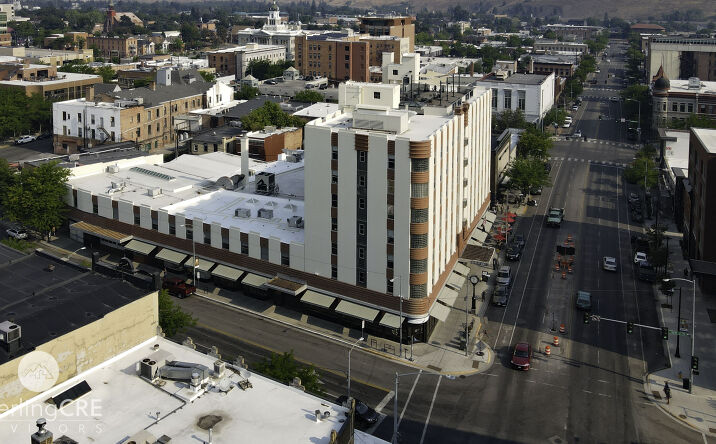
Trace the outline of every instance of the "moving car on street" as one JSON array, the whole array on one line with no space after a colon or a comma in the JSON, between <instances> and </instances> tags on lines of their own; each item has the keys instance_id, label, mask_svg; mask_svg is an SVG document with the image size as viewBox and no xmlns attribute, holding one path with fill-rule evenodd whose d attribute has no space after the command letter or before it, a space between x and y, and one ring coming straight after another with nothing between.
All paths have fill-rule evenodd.
<instances>
[{"instance_id":1,"label":"moving car on street","mask_svg":"<svg viewBox=\"0 0 716 444\"><path fill-rule=\"evenodd\" d=\"M512 366L520 370L529 370L530 368L532 353L532 349L530 343L519 343L515 344L511 360L510 362Z\"/></svg>"},{"instance_id":2,"label":"moving car on street","mask_svg":"<svg viewBox=\"0 0 716 444\"><path fill-rule=\"evenodd\" d=\"M602 266L604 270L609 271L617 271L617 267L616 260L614 257L604 256L602 262Z\"/></svg>"},{"instance_id":3,"label":"moving car on street","mask_svg":"<svg viewBox=\"0 0 716 444\"><path fill-rule=\"evenodd\" d=\"M646 253L639 251L637 251L634 257L634 263L637 264L638 264L644 261L647 261L647 257Z\"/></svg>"},{"instance_id":4,"label":"moving car on street","mask_svg":"<svg viewBox=\"0 0 716 444\"><path fill-rule=\"evenodd\" d=\"M364 425L371 425L376 423L379 418L379 414L372 408L363 402L356 398L355 401L355 417L358 421ZM348 399L348 396L342 395L337 398L336 403L339 405L344 405Z\"/></svg>"},{"instance_id":5,"label":"moving car on street","mask_svg":"<svg viewBox=\"0 0 716 444\"><path fill-rule=\"evenodd\" d=\"M564 208L551 207L547 215L546 222L547 226L560 227L563 219L564 213Z\"/></svg>"}]
</instances>

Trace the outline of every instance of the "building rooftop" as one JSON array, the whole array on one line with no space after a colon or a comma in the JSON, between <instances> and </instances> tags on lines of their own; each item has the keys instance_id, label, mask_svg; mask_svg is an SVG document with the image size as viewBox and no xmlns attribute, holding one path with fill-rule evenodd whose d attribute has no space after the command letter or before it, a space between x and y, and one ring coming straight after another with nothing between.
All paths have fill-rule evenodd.
<instances>
[{"instance_id":1,"label":"building rooftop","mask_svg":"<svg viewBox=\"0 0 716 444\"><path fill-rule=\"evenodd\" d=\"M312 119L323 117L334 113L339 110L339 105L332 103L318 102L304 108L294 113L293 115L300 117Z\"/></svg>"},{"instance_id":2,"label":"building rooftop","mask_svg":"<svg viewBox=\"0 0 716 444\"><path fill-rule=\"evenodd\" d=\"M120 279L109 279L105 276L94 274L41 252L21 256L0 244L1 265L0 283L0 322L10 320L22 328L22 347L16 355L11 357L4 348L0 348L0 365L12 358L25 354L41 344L95 321L118 308L143 297L147 292L134 287ZM6 435L0 433L6 441Z\"/></svg>"},{"instance_id":3,"label":"building rooftop","mask_svg":"<svg viewBox=\"0 0 716 444\"><path fill-rule=\"evenodd\" d=\"M87 80L96 80L101 83L101 77L97 75L72 73L62 72L58 72L56 79L23 80L0 80L0 83L5 85L22 86L45 85L59 85L71 82L77 82ZM36 65L30 65L33 67L39 67ZM46 66L42 66L43 68L47 68Z\"/></svg>"},{"instance_id":4,"label":"building rooftop","mask_svg":"<svg viewBox=\"0 0 716 444\"><path fill-rule=\"evenodd\" d=\"M43 393L39 396L0 416L0 434L6 442L28 442L38 416L47 418L47 429L58 438L63 435L79 443L102 442L168 442L182 444L209 442L209 427L212 427L212 441L219 443L304 443L329 444L332 430L338 432L343 426L348 409L283 384L228 364L221 375L214 371L215 358L160 337L155 337ZM139 363L146 357L161 362L187 363L204 370L199 377L202 384L196 390L180 374L172 379L160 377L153 383L139 375ZM82 398L63 407L63 415L46 401L85 381L90 389ZM384 443L380 440L361 434L361 442ZM328 414L321 421L316 420L315 410Z\"/></svg>"},{"instance_id":5,"label":"building rooftop","mask_svg":"<svg viewBox=\"0 0 716 444\"><path fill-rule=\"evenodd\" d=\"M527 74L517 73L510 76L504 80L498 78L494 76L494 73L492 73L479 80L482 81L500 83L520 84L527 85L540 85L546 81L549 75L537 74Z\"/></svg>"},{"instance_id":6,"label":"building rooftop","mask_svg":"<svg viewBox=\"0 0 716 444\"><path fill-rule=\"evenodd\" d=\"M287 161L265 162L249 159L250 176L244 189L231 191L222 188L217 182L222 177L230 178L241 174L241 156L220 152L212 152L201 156L183 155L167 163L161 163L161 156L150 156L117 163L119 170L115 173L104 169L74 170L74 176L67 182L75 189L84 190L96 195L108 195L114 200L125 200L137 205L147 205L153 210L165 210L171 215L181 214L188 218L200 218L206 223L219 222L225 228L237 227L243 232L258 232L267 237L274 236L285 242L303 242L303 230L288 226L287 218L291 216L303 216L304 169L302 161L293 162ZM255 193L256 173L273 173L279 194L269 196ZM262 208L275 210L271 219L259 218L257 212ZM249 218L235 217L236 208L246 208L252 211ZM149 191L158 188L162 190L158 196L151 196ZM113 183L124 185L113 188Z\"/></svg>"},{"instance_id":7,"label":"building rooftop","mask_svg":"<svg viewBox=\"0 0 716 444\"><path fill-rule=\"evenodd\" d=\"M255 50L281 49L285 49L285 45L267 45L252 43L247 45L231 47L209 52L211 54L227 53L238 52L243 52Z\"/></svg>"},{"instance_id":8,"label":"building rooftop","mask_svg":"<svg viewBox=\"0 0 716 444\"><path fill-rule=\"evenodd\" d=\"M561 64L569 64L576 65L575 57L573 56L560 55L544 54L529 54L529 55L535 63Z\"/></svg>"},{"instance_id":9,"label":"building rooftop","mask_svg":"<svg viewBox=\"0 0 716 444\"><path fill-rule=\"evenodd\" d=\"M171 74L171 85L157 85L155 90L148 87L135 88L109 92L104 94L107 97L124 100L135 100L141 97L145 106L155 106L162 103L187 97L199 95L203 95L212 85L204 80L194 68L189 70L179 71L173 70Z\"/></svg>"},{"instance_id":10,"label":"building rooftop","mask_svg":"<svg viewBox=\"0 0 716 444\"><path fill-rule=\"evenodd\" d=\"M669 80L670 88L668 89L669 93L682 93L705 94L709 94L716 95L716 81L701 81L696 78L691 78L694 80L683 80L679 79Z\"/></svg>"},{"instance_id":11,"label":"building rooftop","mask_svg":"<svg viewBox=\"0 0 716 444\"><path fill-rule=\"evenodd\" d=\"M192 137L192 142L220 142L223 138L227 138L236 137L245 132L238 128L229 126L222 126L224 127L219 127L197 134Z\"/></svg>"},{"instance_id":12,"label":"building rooftop","mask_svg":"<svg viewBox=\"0 0 716 444\"><path fill-rule=\"evenodd\" d=\"M716 154L716 129L692 128L693 133L699 140L703 146L705 150L711 154Z\"/></svg>"}]
</instances>

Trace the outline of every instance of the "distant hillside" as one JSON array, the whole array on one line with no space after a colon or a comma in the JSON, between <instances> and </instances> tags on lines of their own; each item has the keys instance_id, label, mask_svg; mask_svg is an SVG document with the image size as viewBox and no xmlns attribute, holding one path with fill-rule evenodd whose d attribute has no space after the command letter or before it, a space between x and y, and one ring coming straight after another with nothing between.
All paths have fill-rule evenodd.
<instances>
[{"instance_id":1,"label":"distant hillside","mask_svg":"<svg viewBox=\"0 0 716 444\"><path fill-rule=\"evenodd\" d=\"M345 5L364 8L382 6L395 5L395 12L404 11L406 6L410 5L412 9L444 10L449 7L459 5L468 10L479 10L483 12L490 12L495 6L498 13L520 11L541 16L559 15L563 18L580 18L593 17L602 19L606 11L609 17L628 19L648 19L648 17L661 18L662 15L672 13L677 10L684 13L691 9L700 10L704 21L716 15L716 9L714 0L682 0L673 2L669 1L643 0L493 0L412 0L408 1L385 0L326 0L331 6ZM279 0L279 4L284 2Z\"/></svg>"}]
</instances>

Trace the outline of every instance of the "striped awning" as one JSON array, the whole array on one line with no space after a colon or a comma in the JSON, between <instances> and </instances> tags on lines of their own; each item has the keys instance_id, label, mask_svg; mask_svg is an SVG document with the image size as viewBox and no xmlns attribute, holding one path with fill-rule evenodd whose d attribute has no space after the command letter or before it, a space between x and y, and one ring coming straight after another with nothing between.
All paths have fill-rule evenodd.
<instances>
[{"instance_id":1,"label":"striped awning","mask_svg":"<svg viewBox=\"0 0 716 444\"><path fill-rule=\"evenodd\" d=\"M83 232L94 235L102 239L116 243L122 243L131 240L134 236L122 233L81 221L71 224L70 228L82 231Z\"/></svg>"},{"instance_id":2,"label":"striped awning","mask_svg":"<svg viewBox=\"0 0 716 444\"><path fill-rule=\"evenodd\" d=\"M213 276L217 276L231 281L236 281L244 274L243 270L238 269L234 268L221 264L219 264L213 269L211 273Z\"/></svg>"},{"instance_id":3,"label":"striped awning","mask_svg":"<svg viewBox=\"0 0 716 444\"><path fill-rule=\"evenodd\" d=\"M127 243L124 248L133 252L148 255L157 247L151 244L139 241L139 240L134 239Z\"/></svg>"},{"instance_id":4,"label":"striped awning","mask_svg":"<svg viewBox=\"0 0 716 444\"><path fill-rule=\"evenodd\" d=\"M348 301L343 300L336 306L335 310L336 312L360 319L368 321L373 322L379 313L379 310L364 306Z\"/></svg>"},{"instance_id":5,"label":"striped awning","mask_svg":"<svg viewBox=\"0 0 716 444\"><path fill-rule=\"evenodd\" d=\"M433 306L430 312L430 315L439 320L443 322L447 320L448 316L450 313L450 309L446 306L436 301Z\"/></svg>"},{"instance_id":6,"label":"striped awning","mask_svg":"<svg viewBox=\"0 0 716 444\"><path fill-rule=\"evenodd\" d=\"M251 273L247 273L241 282L243 284L256 288L263 288L264 284L266 284L270 279L256 274Z\"/></svg>"},{"instance_id":7,"label":"striped awning","mask_svg":"<svg viewBox=\"0 0 716 444\"><path fill-rule=\"evenodd\" d=\"M172 263L176 265L181 265L182 263L188 256L187 254L178 252L167 248L164 248L156 254L155 258L162 260Z\"/></svg>"},{"instance_id":8,"label":"striped awning","mask_svg":"<svg viewBox=\"0 0 716 444\"><path fill-rule=\"evenodd\" d=\"M462 276L458 274L453 271L450 274L447 281L447 285L448 285L457 290L460 290L464 284L466 280L465 277Z\"/></svg>"},{"instance_id":9,"label":"striped awning","mask_svg":"<svg viewBox=\"0 0 716 444\"><path fill-rule=\"evenodd\" d=\"M332 305L336 298L327 295L310 290L307 290L303 295L300 300L300 301L305 303L323 308L328 308Z\"/></svg>"},{"instance_id":10,"label":"striped awning","mask_svg":"<svg viewBox=\"0 0 716 444\"><path fill-rule=\"evenodd\" d=\"M467 278L470 274L470 268L467 266L457 261L454 267L454 272L455 272Z\"/></svg>"},{"instance_id":11,"label":"striped awning","mask_svg":"<svg viewBox=\"0 0 716 444\"><path fill-rule=\"evenodd\" d=\"M401 321L401 317L397 315L390 313L384 313L384 314L379 323L379 325L387 327L396 329L400 327Z\"/></svg>"}]
</instances>

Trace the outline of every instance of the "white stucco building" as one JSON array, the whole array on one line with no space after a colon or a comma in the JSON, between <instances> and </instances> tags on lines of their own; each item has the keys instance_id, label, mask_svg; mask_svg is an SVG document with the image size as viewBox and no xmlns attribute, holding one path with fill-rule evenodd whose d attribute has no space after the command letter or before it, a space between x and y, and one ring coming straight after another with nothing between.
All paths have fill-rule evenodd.
<instances>
[{"instance_id":1,"label":"white stucco building","mask_svg":"<svg viewBox=\"0 0 716 444\"><path fill-rule=\"evenodd\" d=\"M394 53L385 51L382 55L382 82L390 84L404 84L417 83L420 72L420 54L416 53L406 53L401 55L398 63L394 63Z\"/></svg>"},{"instance_id":2,"label":"white stucco building","mask_svg":"<svg viewBox=\"0 0 716 444\"><path fill-rule=\"evenodd\" d=\"M527 121L533 123L539 122L554 105L554 99L555 77L553 73L547 75L535 74L514 74L508 77L498 75L493 73L476 82L475 84L492 90L491 108L494 113L500 113L507 109L516 110L522 110Z\"/></svg>"},{"instance_id":3,"label":"white stucco building","mask_svg":"<svg viewBox=\"0 0 716 444\"><path fill-rule=\"evenodd\" d=\"M232 36L234 42L240 45L245 45L251 43L256 43L264 45L280 45L285 47L286 55L286 60L294 60L295 54L295 39L297 36L309 34L301 29L300 25L288 25L281 19L278 6L274 2L269 13L267 23L260 29L248 28L235 31Z\"/></svg>"}]
</instances>

